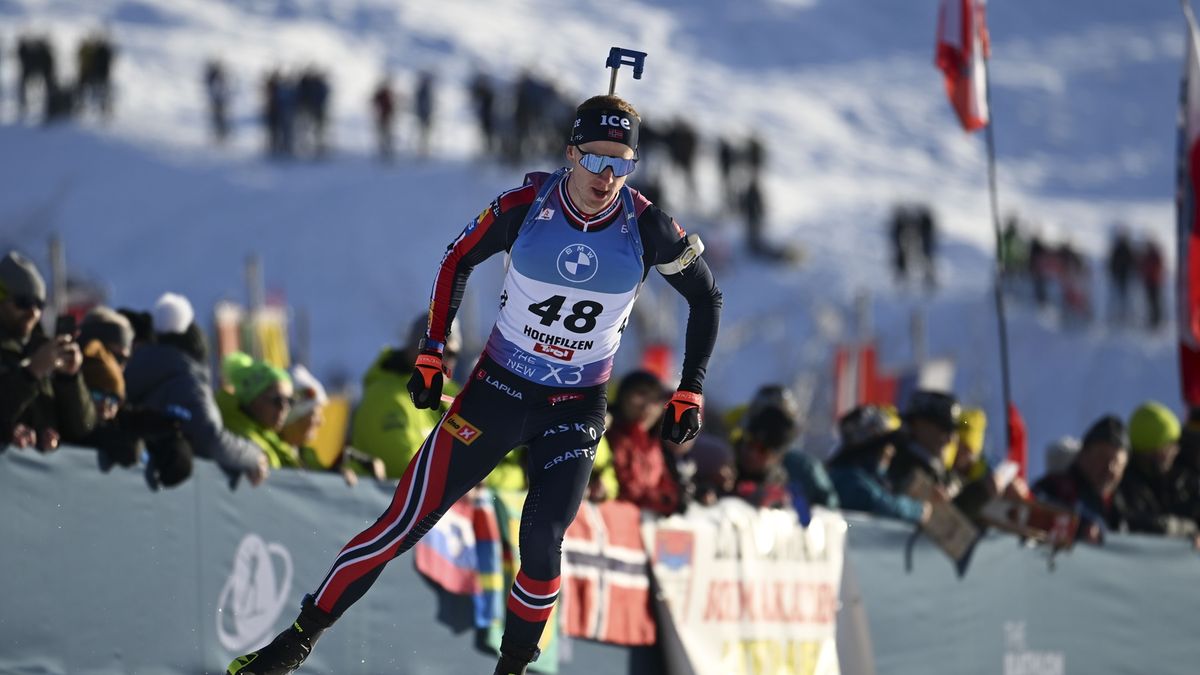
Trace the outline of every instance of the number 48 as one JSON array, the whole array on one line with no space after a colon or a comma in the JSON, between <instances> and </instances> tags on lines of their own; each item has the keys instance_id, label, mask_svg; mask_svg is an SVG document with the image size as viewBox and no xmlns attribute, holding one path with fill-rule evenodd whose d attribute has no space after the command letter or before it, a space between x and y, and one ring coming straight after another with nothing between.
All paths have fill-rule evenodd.
<instances>
[{"instance_id":1,"label":"number 48","mask_svg":"<svg viewBox=\"0 0 1200 675\"><path fill-rule=\"evenodd\" d=\"M589 300L582 300L575 303L571 308L571 313L564 318L560 312L567 298L562 295L555 295L543 301L529 305L527 310L540 317L540 324L544 326L550 326L562 318L564 326L572 332L581 334L591 332L595 327L597 317L603 310L603 306L597 302Z\"/></svg>"}]
</instances>

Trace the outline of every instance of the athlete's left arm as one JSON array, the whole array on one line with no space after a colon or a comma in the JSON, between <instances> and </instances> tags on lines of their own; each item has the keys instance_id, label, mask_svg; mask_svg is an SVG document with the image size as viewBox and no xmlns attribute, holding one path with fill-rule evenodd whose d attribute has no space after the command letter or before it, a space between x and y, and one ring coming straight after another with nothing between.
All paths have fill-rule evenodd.
<instances>
[{"instance_id":1,"label":"athlete's left arm","mask_svg":"<svg viewBox=\"0 0 1200 675\"><path fill-rule=\"evenodd\" d=\"M690 307L686 330L684 359L679 389L701 394L708 361L715 345L723 299L712 273L703 258L698 256L696 240L691 240L672 218L651 203L639 215L638 224L646 254L646 262L655 266L670 285L683 296Z\"/></svg>"}]
</instances>

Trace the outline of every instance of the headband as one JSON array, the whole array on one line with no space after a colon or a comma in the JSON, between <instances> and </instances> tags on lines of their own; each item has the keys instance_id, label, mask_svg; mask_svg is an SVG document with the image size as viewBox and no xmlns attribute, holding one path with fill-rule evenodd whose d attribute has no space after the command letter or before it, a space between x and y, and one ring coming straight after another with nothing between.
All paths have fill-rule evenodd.
<instances>
[{"instance_id":1,"label":"headband","mask_svg":"<svg viewBox=\"0 0 1200 675\"><path fill-rule=\"evenodd\" d=\"M575 120L569 143L576 146L595 141L607 141L618 142L636 150L638 142L638 130L639 122L637 118L621 111L608 109L590 109L580 113Z\"/></svg>"}]
</instances>

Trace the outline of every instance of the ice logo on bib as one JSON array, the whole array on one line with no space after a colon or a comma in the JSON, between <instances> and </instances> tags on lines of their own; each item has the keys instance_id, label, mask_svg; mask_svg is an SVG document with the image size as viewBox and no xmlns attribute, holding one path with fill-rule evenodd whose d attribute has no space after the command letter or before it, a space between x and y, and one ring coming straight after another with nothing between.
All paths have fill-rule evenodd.
<instances>
[{"instance_id":1,"label":"ice logo on bib","mask_svg":"<svg viewBox=\"0 0 1200 675\"><path fill-rule=\"evenodd\" d=\"M595 251L589 246L582 244L572 244L563 249L558 256L557 265L558 271L563 278L572 283L582 283L588 281L594 277L598 268L598 260Z\"/></svg>"}]
</instances>

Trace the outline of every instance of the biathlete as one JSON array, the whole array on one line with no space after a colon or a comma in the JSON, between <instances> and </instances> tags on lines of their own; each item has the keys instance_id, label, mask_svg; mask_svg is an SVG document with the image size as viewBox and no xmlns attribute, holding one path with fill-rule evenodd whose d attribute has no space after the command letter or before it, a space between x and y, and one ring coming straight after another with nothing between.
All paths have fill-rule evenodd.
<instances>
[{"instance_id":1,"label":"biathlete","mask_svg":"<svg viewBox=\"0 0 1200 675\"><path fill-rule=\"evenodd\" d=\"M520 528L520 567L509 595L497 675L522 674L539 653L537 645L560 589L560 544L587 488L596 446L604 431L606 392L615 354L640 287L654 267L690 304L681 383L666 407L662 437L677 444L692 439L700 430L703 378L716 336L722 299L695 235L687 236L674 220L624 183L637 164L639 114L617 95L591 97L579 106L566 150L569 166L552 174L528 173L523 186L503 193L469 224L447 249L433 286L428 327L408 387L416 407L431 408L439 404L443 382L442 351L472 268L502 250L509 255L497 319L485 349L464 388L406 469L388 509L375 523L349 541L315 591L305 597L298 619L266 646L231 662L227 675L273 675L293 672L306 659L318 637L367 591L387 563L412 547L464 493L481 481L513 447L528 446L529 486Z\"/></svg>"}]
</instances>

